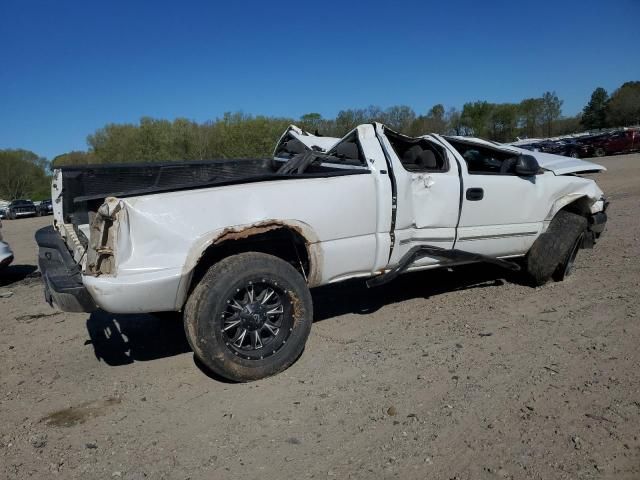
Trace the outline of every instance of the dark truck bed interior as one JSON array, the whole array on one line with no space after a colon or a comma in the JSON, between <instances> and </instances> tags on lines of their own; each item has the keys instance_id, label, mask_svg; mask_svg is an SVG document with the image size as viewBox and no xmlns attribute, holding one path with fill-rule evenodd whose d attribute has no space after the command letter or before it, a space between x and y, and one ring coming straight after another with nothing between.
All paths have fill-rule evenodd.
<instances>
[{"instance_id":1,"label":"dark truck bed interior","mask_svg":"<svg viewBox=\"0 0 640 480\"><path fill-rule=\"evenodd\" d=\"M148 163L74 166L61 166L63 181L63 207L65 223L81 224L89 222L88 213L97 209L106 197L112 196L121 197L145 195L164 192L252 182L306 178L323 178L344 175L370 173L364 169L354 169L336 168L315 163L307 166L303 173L277 173L283 164L270 159L243 159L233 160L225 159L191 162Z\"/></svg>"}]
</instances>

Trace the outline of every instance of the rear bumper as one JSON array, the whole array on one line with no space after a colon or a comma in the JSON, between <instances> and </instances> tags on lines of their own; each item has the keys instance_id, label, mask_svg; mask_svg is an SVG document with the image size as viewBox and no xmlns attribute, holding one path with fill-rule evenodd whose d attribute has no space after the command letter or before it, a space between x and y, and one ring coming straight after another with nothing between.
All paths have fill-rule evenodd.
<instances>
[{"instance_id":1,"label":"rear bumper","mask_svg":"<svg viewBox=\"0 0 640 480\"><path fill-rule=\"evenodd\" d=\"M81 268L73 259L60 235L51 225L37 231L35 235L36 241L39 247L38 262L44 285L46 301L51 305L55 304L61 310L71 312L91 312L97 308L94 301L82 282Z\"/></svg>"}]
</instances>

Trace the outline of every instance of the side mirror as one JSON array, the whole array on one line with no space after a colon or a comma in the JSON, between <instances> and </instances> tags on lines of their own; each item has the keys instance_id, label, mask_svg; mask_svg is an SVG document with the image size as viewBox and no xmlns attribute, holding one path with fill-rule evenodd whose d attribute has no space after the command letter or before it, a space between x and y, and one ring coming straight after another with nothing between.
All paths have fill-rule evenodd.
<instances>
[{"instance_id":1,"label":"side mirror","mask_svg":"<svg viewBox=\"0 0 640 480\"><path fill-rule=\"evenodd\" d=\"M515 167L515 171L516 175L521 176L532 176L537 174L540 168L535 156L523 154L518 156Z\"/></svg>"}]
</instances>

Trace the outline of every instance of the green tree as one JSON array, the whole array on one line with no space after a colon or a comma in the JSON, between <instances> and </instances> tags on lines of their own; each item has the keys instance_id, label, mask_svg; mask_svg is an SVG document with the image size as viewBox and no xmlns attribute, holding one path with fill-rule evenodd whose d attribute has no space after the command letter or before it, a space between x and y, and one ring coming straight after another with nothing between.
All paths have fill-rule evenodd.
<instances>
[{"instance_id":1,"label":"green tree","mask_svg":"<svg viewBox=\"0 0 640 480\"><path fill-rule=\"evenodd\" d=\"M561 109L563 101L559 99L555 92L547 92L542 95L542 109L541 113L543 122L545 135L550 136L552 135L553 122L561 116Z\"/></svg>"},{"instance_id":2,"label":"green tree","mask_svg":"<svg viewBox=\"0 0 640 480\"><path fill-rule=\"evenodd\" d=\"M541 98L529 98L521 101L519 107L521 134L522 135L528 138L536 137L541 134L542 115L543 107L543 102Z\"/></svg>"},{"instance_id":3,"label":"green tree","mask_svg":"<svg viewBox=\"0 0 640 480\"><path fill-rule=\"evenodd\" d=\"M640 125L640 81L625 82L621 87L614 91L607 105L606 113L607 121L610 126L619 126Z\"/></svg>"},{"instance_id":4,"label":"green tree","mask_svg":"<svg viewBox=\"0 0 640 480\"><path fill-rule=\"evenodd\" d=\"M50 196L50 182L48 174L47 176L48 163L45 159L30 151L19 149L6 149L0 151L0 193L0 197L9 200L20 198L29 198L35 200L41 200Z\"/></svg>"},{"instance_id":5,"label":"green tree","mask_svg":"<svg viewBox=\"0 0 640 480\"><path fill-rule=\"evenodd\" d=\"M426 133L437 133L441 134L446 133L448 128L447 121L445 117L445 107L441 104L436 104L429 110L426 117L429 127Z\"/></svg>"},{"instance_id":6,"label":"green tree","mask_svg":"<svg viewBox=\"0 0 640 480\"><path fill-rule=\"evenodd\" d=\"M494 105L489 116L489 126L490 124L489 137L493 140L503 142L513 141L516 136L516 132L518 121L518 105L514 104L505 103Z\"/></svg>"},{"instance_id":7,"label":"green tree","mask_svg":"<svg viewBox=\"0 0 640 480\"><path fill-rule=\"evenodd\" d=\"M565 135L577 132L581 130L581 122L582 118L580 114L572 117L562 117L558 119L554 122L553 129L553 136Z\"/></svg>"},{"instance_id":8,"label":"green tree","mask_svg":"<svg viewBox=\"0 0 640 480\"><path fill-rule=\"evenodd\" d=\"M416 117L415 112L410 107L403 105L399 105L390 107L384 111L383 118L379 120L374 117L375 113L370 111L368 116L367 121L379 121L381 120L392 129L404 133L409 129Z\"/></svg>"},{"instance_id":9,"label":"green tree","mask_svg":"<svg viewBox=\"0 0 640 480\"><path fill-rule=\"evenodd\" d=\"M140 138L139 127L132 124L107 124L104 128L98 129L95 133L88 136L87 142L98 163L123 163L128 162L141 161L143 157L142 153L143 151Z\"/></svg>"},{"instance_id":10,"label":"green tree","mask_svg":"<svg viewBox=\"0 0 640 480\"><path fill-rule=\"evenodd\" d=\"M491 115L494 108L494 105L484 101L468 102L464 104L461 116L461 125L466 129L469 134L479 137L488 137L490 128L489 129Z\"/></svg>"},{"instance_id":11,"label":"green tree","mask_svg":"<svg viewBox=\"0 0 640 480\"><path fill-rule=\"evenodd\" d=\"M451 133L455 135L464 135L464 129L461 120L461 112L454 107L451 107L447 112L446 116L446 120L448 128L448 132L446 133Z\"/></svg>"},{"instance_id":12,"label":"green tree","mask_svg":"<svg viewBox=\"0 0 640 480\"><path fill-rule=\"evenodd\" d=\"M95 157L92 153L83 151L72 151L57 156L53 159L51 163L54 168L66 165L86 165L96 163Z\"/></svg>"},{"instance_id":13,"label":"green tree","mask_svg":"<svg viewBox=\"0 0 640 480\"><path fill-rule=\"evenodd\" d=\"M447 133L448 129L448 121L445 117L445 110L443 104L436 104L424 115L418 116L412 123L410 127L405 133L415 136L424 135L430 133Z\"/></svg>"},{"instance_id":14,"label":"green tree","mask_svg":"<svg viewBox=\"0 0 640 480\"><path fill-rule=\"evenodd\" d=\"M364 110L348 109L339 111L335 121L335 131L338 136L342 136L354 128L358 125L367 121L367 116Z\"/></svg>"},{"instance_id":15,"label":"green tree","mask_svg":"<svg viewBox=\"0 0 640 480\"><path fill-rule=\"evenodd\" d=\"M312 132L320 131L324 125L324 121L320 113L308 113L300 116L300 127L307 131Z\"/></svg>"},{"instance_id":16,"label":"green tree","mask_svg":"<svg viewBox=\"0 0 640 480\"><path fill-rule=\"evenodd\" d=\"M606 110L608 99L608 94L604 88L599 87L594 90L588 103L583 109L581 123L584 128L589 129L600 129L606 127Z\"/></svg>"}]
</instances>

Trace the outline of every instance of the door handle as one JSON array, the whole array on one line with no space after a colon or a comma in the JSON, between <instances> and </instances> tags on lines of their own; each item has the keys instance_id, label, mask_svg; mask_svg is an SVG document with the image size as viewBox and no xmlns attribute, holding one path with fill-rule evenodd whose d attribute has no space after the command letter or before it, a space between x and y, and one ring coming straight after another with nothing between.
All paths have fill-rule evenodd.
<instances>
[{"instance_id":1,"label":"door handle","mask_svg":"<svg viewBox=\"0 0 640 480\"><path fill-rule=\"evenodd\" d=\"M484 190L481 188L470 188L466 190L466 199L470 201L478 201L483 199L484 194Z\"/></svg>"},{"instance_id":2,"label":"door handle","mask_svg":"<svg viewBox=\"0 0 640 480\"><path fill-rule=\"evenodd\" d=\"M424 187L429 188L435 184L435 182L434 178L430 175L425 175L421 174L413 177L412 178L413 181L417 183L421 183Z\"/></svg>"},{"instance_id":3,"label":"door handle","mask_svg":"<svg viewBox=\"0 0 640 480\"><path fill-rule=\"evenodd\" d=\"M423 177L423 183L426 188L429 188L434 185L435 182L434 181L432 176L431 175L427 175Z\"/></svg>"}]
</instances>

